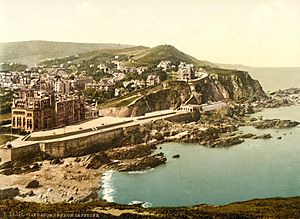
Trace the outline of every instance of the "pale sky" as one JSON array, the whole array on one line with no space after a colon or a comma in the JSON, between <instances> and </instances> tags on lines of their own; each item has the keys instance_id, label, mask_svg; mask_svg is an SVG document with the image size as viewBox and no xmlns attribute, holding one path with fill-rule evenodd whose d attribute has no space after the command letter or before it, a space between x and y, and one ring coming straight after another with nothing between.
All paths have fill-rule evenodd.
<instances>
[{"instance_id":1,"label":"pale sky","mask_svg":"<svg viewBox=\"0 0 300 219\"><path fill-rule=\"evenodd\" d=\"M0 42L34 40L107 43L119 43L135 45L143 45L151 47L163 44L171 44L182 51L202 60L207 60L218 63L239 64L254 66L300 66L300 0L0 0Z\"/></svg>"}]
</instances>

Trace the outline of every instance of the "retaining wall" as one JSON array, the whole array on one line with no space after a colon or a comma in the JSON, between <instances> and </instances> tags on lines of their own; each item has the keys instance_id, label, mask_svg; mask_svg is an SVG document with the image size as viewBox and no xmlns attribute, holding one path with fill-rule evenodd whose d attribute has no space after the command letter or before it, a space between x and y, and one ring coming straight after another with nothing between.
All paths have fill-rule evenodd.
<instances>
[{"instance_id":1,"label":"retaining wall","mask_svg":"<svg viewBox=\"0 0 300 219\"><path fill-rule=\"evenodd\" d=\"M13 148L11 150L11 160L16 161L22 161L30 159L35 157L39 155L40 155L40 150L39 143L32 143L34 144L26 145L21 147Z\"/></svg>"},{"instance_id":2,"label":"retaining wall","mask_svg":"<svg viewBox=\"0 0 300 219\"><path fill-rule=\"evenodd\" d=\"M52 157L59 157L78 156L99 151L109 148L117 146L117 145L120 140L122 136L123 130L122 128L118 128L112 130L99 132L92 135L65 140L60 141L40 143L40 147L42 152L48 154Z\"/></svg>"},{"instance_id":3,"label":"retaining wall","mask_svg":"<svg viewBox=\"0 0 300 219\"><path fill-rule=\"evenodd\" d=\"M187 113L179 114L171 115L165 119L172 122L182 122L182 121L186 122L190 122L198 120L200 117L200 116L199 112L185 112Z\"/></svg>"}]
</instances>

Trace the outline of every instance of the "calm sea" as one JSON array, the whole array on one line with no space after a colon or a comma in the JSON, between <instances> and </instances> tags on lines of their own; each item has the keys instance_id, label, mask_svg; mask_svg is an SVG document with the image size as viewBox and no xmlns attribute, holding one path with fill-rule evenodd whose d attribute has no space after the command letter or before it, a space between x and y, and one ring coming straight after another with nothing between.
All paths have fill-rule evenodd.
<instances>
[{"instance_id":1,"label":"calm sea","mask_svg":"<svg viewBox=\"0 0 300 219\"><path fill-rule=\"evenodd\" d=\"M265 92L276 91L274 90L284 89L292 87L300 87L300 67L280 68L273 68L267 67L269 68L250 68L246 69L250 74L253 78L259 80L265 91Z\"/></svg>"},{"instance_id":2,"label":"calm sea","mask_svg":"<svg viewBox=\"0 0 300 219\"><path fill-rule=\"evenodd\" d=\"M287 197L300 195L300 126L294 128L278 130L273 129L259 130L249 127L242 127L243 131L257 134L270 133L274 138L267 140L256 140L248 139L242 144L229 148L212 149L193 144L166 143L161 145L162 149L155 152L164 152L168 159L167 164L147 171L126 173L111 171L106 172L101 178L102 188L99 192L100 196L109 201L126 204L136 201L145 202L147 206L187 206L204 203L209 204L224 204L257 198L276 197ZM300 86L299 74L300 68L276 69L270 68L254 69L250 73L252 77L261 81L265 91ZM253 115L269 118L291 119L300 121L300 106L294 106L267 110ZM171 157L176 154L180 154L179 160ZM282 136L281 140L277 139Z\"/></svg>"}]
</instances>

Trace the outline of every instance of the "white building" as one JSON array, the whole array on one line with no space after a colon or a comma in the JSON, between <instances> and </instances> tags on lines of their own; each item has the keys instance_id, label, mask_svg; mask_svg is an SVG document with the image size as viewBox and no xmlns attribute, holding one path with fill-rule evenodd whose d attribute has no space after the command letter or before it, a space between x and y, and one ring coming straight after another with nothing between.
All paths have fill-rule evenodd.
<instances>
[{"instance_id":1,"label":"white building","mask_svg":"<svg viewBox=\"0 0 300 219\"><path fill-rule=\"evenodd\" d=\"M169 61L161 61L157 66L158 68L162 68L163 71L166 71L171 69L172 67L171 62Z\"/></svg>"}]
</instances>

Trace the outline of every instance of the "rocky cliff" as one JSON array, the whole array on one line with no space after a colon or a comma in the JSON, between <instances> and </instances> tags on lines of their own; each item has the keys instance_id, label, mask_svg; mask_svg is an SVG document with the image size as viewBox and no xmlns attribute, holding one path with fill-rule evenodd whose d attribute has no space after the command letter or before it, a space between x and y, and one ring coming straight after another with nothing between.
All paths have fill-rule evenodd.
<instances>
[{"instance_id":1,"label":"rocky cliff","mask_svg":"<svg viewBox=\"0 0 300 219\"><path fill-rule=\"evenodd\" d=\"M241 71L233 71L233 70L224 74L210 74L204 79L192 81L188 83L181 81L172 81L164 82L163 88L152 92L146 93L141 96L126 106L114 108L105 109L101 112L105 115L126 116L139 116L149 112L168 109L172 108L175 109L190 100L193 100L192 104L199 104L206 103L209 101L231 100L237 102L252 102L267 97L260 84L257 80L253 80L247 72Z\"/></svg>"},{"instance_id":2,"label":"rocky cliff","mask_svg":"<svg viewBox=\"0 0 300 219\"><path fill-rule=\"evenodd\" d=\"M234 71L228 74L211 74L204 79L199 81L195 84L195 88L197 92L202 94L202 102L213 101L217 101L221 100L228 99L232 100L236 102L251 102L267 97L263 90L258 80L253 80L250 75L246 72L242 71Z\"/></svg>"}]
</instances>

